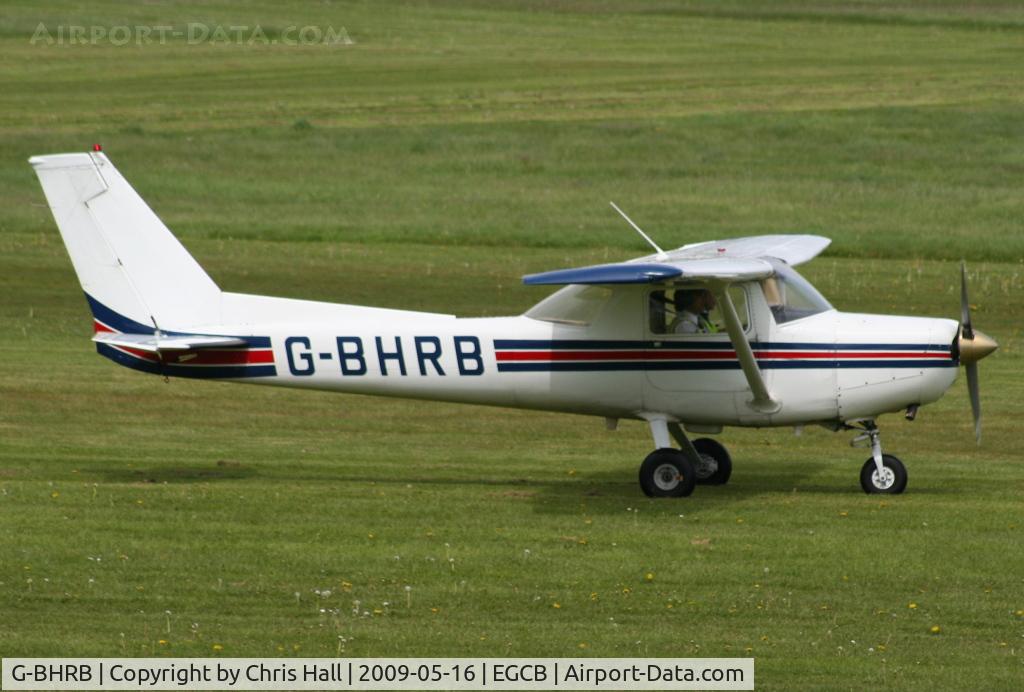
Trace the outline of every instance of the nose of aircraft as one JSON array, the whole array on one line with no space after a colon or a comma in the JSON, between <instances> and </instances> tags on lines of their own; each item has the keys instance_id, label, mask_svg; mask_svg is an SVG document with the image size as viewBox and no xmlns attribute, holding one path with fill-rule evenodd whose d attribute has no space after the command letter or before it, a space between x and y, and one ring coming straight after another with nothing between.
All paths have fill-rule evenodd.
<instances>
[{"instance_id":1,"label":"nose of aircraft","mask_svg":"<svg viewBox=\"0 0 1024 692\"><path fill-rule=\"evenodd\" d=\"M963 364L967 364L974 363L982 359L998 349L998 343L992 338L978 330L973 330L970 338L965 333L967 329L962 329L958 339L959 360Z\"/></svg>"}]
</instances>

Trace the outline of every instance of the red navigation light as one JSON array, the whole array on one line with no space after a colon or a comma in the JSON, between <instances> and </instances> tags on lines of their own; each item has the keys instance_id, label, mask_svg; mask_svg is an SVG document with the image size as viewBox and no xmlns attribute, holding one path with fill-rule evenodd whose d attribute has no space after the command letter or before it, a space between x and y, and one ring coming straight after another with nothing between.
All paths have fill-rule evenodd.
<instances>
[{"instance_id":1,"label":"red navigation light","mask_svg":"<svg viewBox=\"0 0 1024 692\"><path fill-rule=\"evenodd\" d=\"M93 144L92 149L95 152L102 152L102 148L101 144L97 143Z\"/></svg>"}]
</instances>

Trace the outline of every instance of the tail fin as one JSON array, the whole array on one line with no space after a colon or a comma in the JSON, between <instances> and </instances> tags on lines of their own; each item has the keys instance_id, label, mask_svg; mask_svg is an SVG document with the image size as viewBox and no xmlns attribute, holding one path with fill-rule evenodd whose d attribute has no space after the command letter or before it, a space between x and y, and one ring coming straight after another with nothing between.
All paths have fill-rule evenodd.
<instances>
[{"instance_id":1,"label":"tail fin","mask_svg":"<svg viewBox=\"0 0 1024 692\"><path fill-rule=\"evenodd\" d=\"M102 152L37 156L29 160L39 179L95 319L108 330L141 333L220 323L221 319L221 292L219 288L115 168Z\"/></svg>"}]
</instances>

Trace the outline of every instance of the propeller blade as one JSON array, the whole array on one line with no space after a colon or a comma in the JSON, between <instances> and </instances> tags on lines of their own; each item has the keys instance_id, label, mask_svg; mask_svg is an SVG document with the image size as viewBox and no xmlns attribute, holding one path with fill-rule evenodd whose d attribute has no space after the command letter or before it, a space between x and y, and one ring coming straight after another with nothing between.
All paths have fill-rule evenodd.
<instances>
[{"instance_id":1,"label":"propeller blade","mask_svg":"<svg viewBox=\"0 0 1024 692\"><path fill-rule=\"evenodd\" d=\"M969 299L968 298L967 279L966 266L965 261L961 260L961 312L962 338L969 341L974 339L974 334L971 322Z\"/></svg>"},{"instance_id":2,"label":"propeller blade","mask_svg":"<svg viewBox=\"0 0 1024 692\"><path fill-rule=\"evenodd\" d=\"M967 363L965 367L966 371L968 388L975 427L976 442L980 445L981 433L981 419L980 398L978 368L977 361Z\"/></svg>"}]
</instances>

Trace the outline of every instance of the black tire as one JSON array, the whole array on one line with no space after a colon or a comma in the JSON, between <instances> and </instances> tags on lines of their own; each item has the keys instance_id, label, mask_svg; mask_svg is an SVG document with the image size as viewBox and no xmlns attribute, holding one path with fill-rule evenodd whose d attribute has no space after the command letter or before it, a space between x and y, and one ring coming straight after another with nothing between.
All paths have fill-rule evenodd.
<instances>
[{"instance_id":1,"label":"black tire","mask_svg":"<svg viewBox=\"0 0 1024 692\"><path fill-rule=\"evenodd\" d=\"M696 476L692 462L680 451L672 448L661 448L649 454L641 465L639 472L639 480L641 488L647 497L685 497L691 495L696 485Z\"/></svg>"},{"instance_id":2,"label":"black tire","mask_svg":"<svg viewBox=\"0 0 1024 692\"><path fill-rule=\"evenodd\" d=\"M879 479L876 470L876 465L873 458L868 458L861 470L860 479L863 490L869 494L902 494L906 488L908 477L904 464L895 456L883 454L883 466L886 470L886 478Z\"/></svg>"},{"instance_id":3,"label":"black tire","mask_svg":"<svg viewBox=\"0 0 1024 692\"><path fill-rule=\"evenodd\" d=\"M730 455L724 446L712 438L700 438L693 441L693 445L698 453L704 458L705 464L695 467L696 477L696 483L706 485L723 485L727 483L732 474L732 463Z\"/></svg>"}]
</instances>

